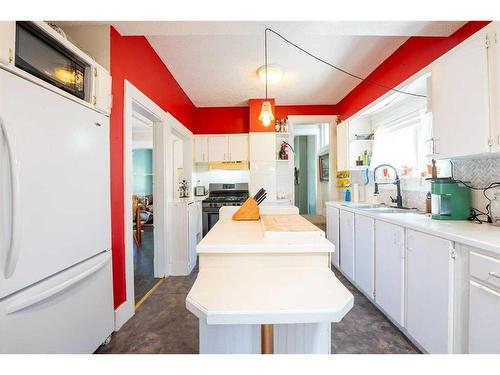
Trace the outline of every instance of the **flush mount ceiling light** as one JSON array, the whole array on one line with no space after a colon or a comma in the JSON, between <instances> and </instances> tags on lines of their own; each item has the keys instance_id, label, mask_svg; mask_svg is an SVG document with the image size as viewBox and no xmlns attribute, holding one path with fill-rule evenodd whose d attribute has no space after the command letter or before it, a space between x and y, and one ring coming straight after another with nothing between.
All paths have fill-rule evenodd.
<instances>
[{"instance_id":1,"label":"flush mount ceiling light","mask_svg":"<svg viewBox=\"0 0 500 375\"><path fill-rule=\"evenodd\" d=\"M270 84L274 84L278 82L282 79L284 73L282 68L278 65L269 64L267 67L267 83ZM265 83L266 81L266 66L264 65L260 67L259 67L257 71L257 74L261 81L261 82Z\"/></svg>"}]
</instances>

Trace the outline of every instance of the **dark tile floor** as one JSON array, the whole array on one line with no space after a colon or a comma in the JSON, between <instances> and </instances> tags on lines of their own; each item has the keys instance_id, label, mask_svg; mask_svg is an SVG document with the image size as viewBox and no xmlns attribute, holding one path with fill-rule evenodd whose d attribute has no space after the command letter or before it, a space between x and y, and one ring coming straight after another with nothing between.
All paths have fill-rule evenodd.
<instances>
[{"instance_id":1,"label":"dark tile floor","mask_svg":"<svg viewBox=\"0 0 500 375\"><path fill-rule=\"evenodd\" d=\"M161 284L144 303L136 313L120 330L114 334L111 342L108 346L99 348L96 353L169 353L173 354L186 353L198 353L198 320L185 307L185 298L196 278L197 268L190 276L182 277L170 277ZM332 353L353 354L359 353L368 354L384 353L382 354L417 353L419 352L394 325L372 304L338 272L334 271L341 281L354 295L354 307L344 318L341 322L332 324Z\"/></svg>"},{"instance_id":2,"label":"dark tile floor","mask_svg":"<svg viewBox=\"0 0 500 375\"><path fill-rule=\"evenodd\" d=\"M134 240L133 250L134 254L134 283L135 303L137 303L160 279L154 277L154 266L153 262L154 258L154 250L153 227L145 227L142 236L141 246L138 247Z\"/></svg>"}]
</instances>

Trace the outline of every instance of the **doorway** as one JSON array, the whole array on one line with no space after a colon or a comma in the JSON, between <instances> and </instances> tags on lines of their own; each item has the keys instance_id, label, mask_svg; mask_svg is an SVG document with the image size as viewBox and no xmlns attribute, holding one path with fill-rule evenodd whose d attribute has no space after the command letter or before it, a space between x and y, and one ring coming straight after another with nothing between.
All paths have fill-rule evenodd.
<instances>
[{"instance_id":1,"label":"doorway","mask_svg":"<svg viewBox=\"0 0 500 375\"><path fill-rule=\"evenodd\" d=\"M166 200L168 186L169 172L167 153L172 151L167 143L169 126L167 113L129 82L125 80L124 113L124 201L124 244L126 301L115 310L115 330L119 329L129 319L134 315L136 309L152 292L151 285L155 288L167 274L167 254L168 248L166 238L167 209Z\"/></svg>"},{"instance_id":2,"label":"doorway","mask_svg":"<svg viewBox=\"0 0 500 375\"><path fill-rule=\"evenodd\" d=\"M295 148L294 169L294 203L299 209L299 213L314 224L324 230L326 229L325 203L333 198L334 182L331 177L336 174L336 128L337 116L331 115L288 115L289 127L293 135ZM321 162L321 171L319 167Z\"/></svg>"},{"instance_id":3,"label":"doorway","mask_svg":"<svg viewBox=\"0 0 500 375\"><path fill-rule=\"evenodd\" d=\"M134 274L134 301L137 306L160 279L154 276L154 231L155 227L154 212L154 204L155 198L153 193L155 182L153 153L155 147L153 133L154 121L133 110L132 139L132 163L133 185L132 206L133 246Z\"/></svg>"},{"instance_id":4,"label":"doorway","mask_svg":"<svg viewBox=\"0 0 500 375\"><path fill-rule=\"evenodd\" d=\"M299 209L300 215L316 215L317 173L316 158L317 154L316 135L299 135L294 137L295 160L294 158L295 184L294 195L295 204Z\"/></svg>"}]
</instances>

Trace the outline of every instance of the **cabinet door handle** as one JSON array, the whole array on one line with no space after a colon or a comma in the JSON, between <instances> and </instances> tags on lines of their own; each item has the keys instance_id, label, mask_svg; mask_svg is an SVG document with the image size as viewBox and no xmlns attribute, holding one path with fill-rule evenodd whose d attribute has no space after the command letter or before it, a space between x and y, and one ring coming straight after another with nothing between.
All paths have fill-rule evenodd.
<instances>
[{"instance_id":1,"label":"cabinet door handle","mask_svg":"<svg viewBox=\"0 0 500 375\"><path fill-rule=\"evenodd\" d=\"M491 271L487 274L490 274L488 275L497 279L500 279L500 275L497 275L495 272Z\"/></svg>"}]
</instances>

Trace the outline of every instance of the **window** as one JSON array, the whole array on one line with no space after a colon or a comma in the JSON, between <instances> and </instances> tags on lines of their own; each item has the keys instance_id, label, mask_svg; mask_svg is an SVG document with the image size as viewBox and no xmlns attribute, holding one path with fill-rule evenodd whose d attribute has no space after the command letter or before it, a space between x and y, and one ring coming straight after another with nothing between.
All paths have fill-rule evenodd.
<instances>
[{"instance_id":1,"label":"window","mask_svg":"<svg viewBox=\"0 0 500 375\"><path fill-rule=\"evenodd\" d=\"M420 171L425 171L427 167L426 142L430 137L431 129L431 121L430 114L426 113L424 108L401 114L401 111L398 117L391 117L382 118L376 126L373 150L372 163L373 167L385 163L393 165L404 175L420 176Z\"/></svg>"},{"instance_id":2,"label":"window","mask_svg":"<svg viewBox=\"0 0 500 375\"><path fill-rule=\"evenodd\" d=\"M322 123L324 124L319 124L320 134L320 148L322 148L329 145L329 123Z\"/></svg>"}]
</instances>

